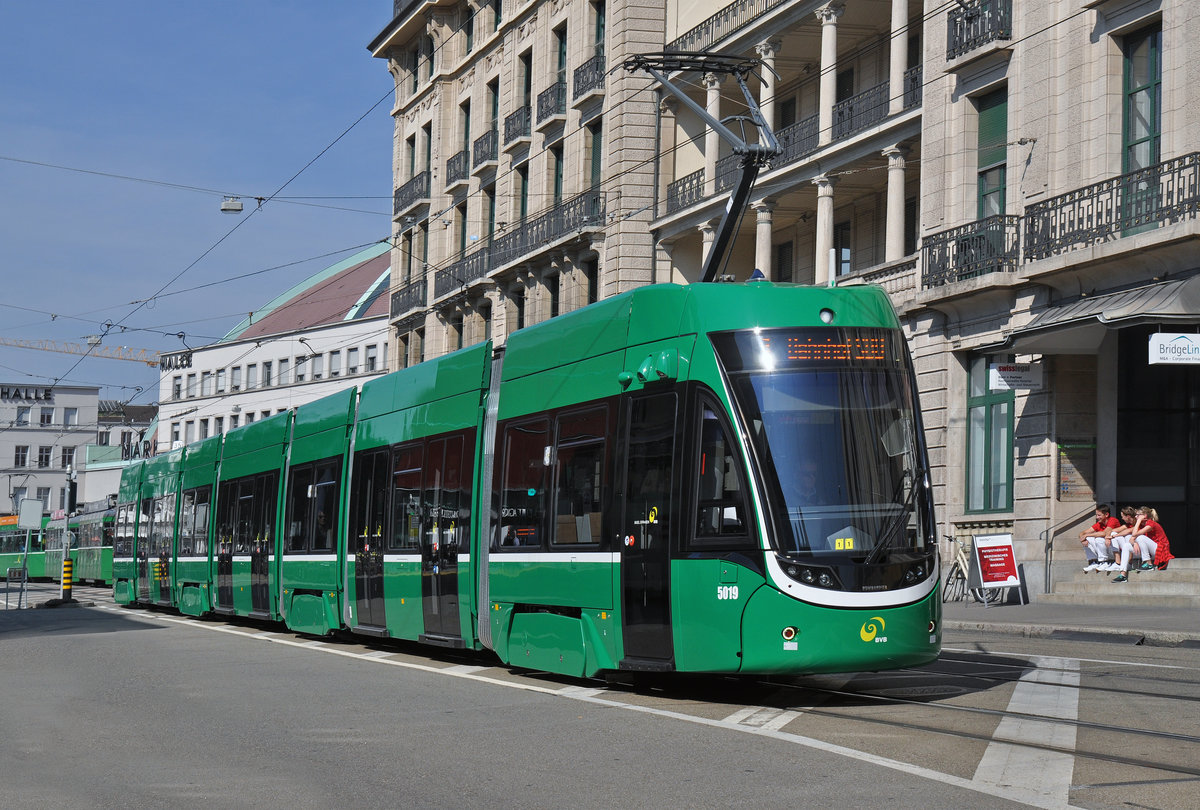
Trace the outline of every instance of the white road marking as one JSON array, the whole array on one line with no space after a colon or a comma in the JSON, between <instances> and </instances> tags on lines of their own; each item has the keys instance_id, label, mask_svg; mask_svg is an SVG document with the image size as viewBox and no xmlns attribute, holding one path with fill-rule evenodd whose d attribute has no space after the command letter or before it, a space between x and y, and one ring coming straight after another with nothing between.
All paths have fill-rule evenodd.
<instances>
[{"instance_id":1,"label":"white road marking","mask_svg":"<svg viewBox=\"0 0 1200 810\"><path fill-rule=\"evenodd\" d=\"M1029 791L986 784L912 764L845 747L829 742L771 728L751 726L706 718L661 708L628 704L595 694L586 694L586 689L552 688L532 683L500 680L475 673L454 672L452 668L444 668L385 658L366 658L362 653L344 650L332 645L313 646L309 643L283 638L264 638L231 626L221 626L189 621L188 625L198 629L237 635L252 641L262 641L430 674L441 674L507 688L565 698L699 725L764 736L955 787L986 795L1016 801L1047 810L1085 810ZM166 616L133 616L147 621L172 619ZM128 616L128 612L114 605L114 610Z\"/></svg>"},{"instance_id":2,"label":"white road marking","mask_svg":"<svg viewBox=\"0 0 1200 810\"><path fill-rule=\"evenodd\" d=\"M1103 659L1079 658L1055 658L1051 660L1081 663L1093 663L1153 668L1176 669L1194 669L1188 666L1155 664L1137 661L1126 661ZM976 649L943 647L941 652L968 653L978 655L984 654L989 655L1007 655L1019 656L1023 654L1006 652L988 651L983 651Z\"/></svg>"},{"instance_id":3,"label":"white road marking","mask_svg":"<svg viewBox=\"0 0 1200 810\"><path fill-rule=\"evenodd\" d=\"M1076 739L1080 675L1078 663L1062 658L1032 657L1035 668L1025 673L1017 683L1007 709L1029 717L1006 717L1001 720L976 770L973 781L985 786L1018 791L1061 805L1067 803L1074 767L1074 750ZM1050 746L1060 751L1031 748L1034 744Z\"/></svg>"}]
</instances>

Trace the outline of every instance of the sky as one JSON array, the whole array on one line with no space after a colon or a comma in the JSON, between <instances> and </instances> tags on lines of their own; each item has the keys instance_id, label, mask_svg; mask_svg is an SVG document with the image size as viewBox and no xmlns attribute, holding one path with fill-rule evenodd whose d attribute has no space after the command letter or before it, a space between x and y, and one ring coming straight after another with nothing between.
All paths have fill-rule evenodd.
<instances>
[{"instance_id":1,"label":"sky","mask_svg":"<svg viewBox=\"0 0 1200 810\"><path fill-rule=\"evenodd\" d=\"M42 0L0 3L0 339L71 343L103 335L102 346L169 351L216 341L250 312L303 279L390 235L393 82L384 60L373 58L365 47L391 20L392 0L104 0ZM144 364L0 346L0 384L99 386L101 398L151 404L158 400L158 371ZM220 211L225 194L241 196L245 211L238 216Z\"/></svg>"}]
</instances>

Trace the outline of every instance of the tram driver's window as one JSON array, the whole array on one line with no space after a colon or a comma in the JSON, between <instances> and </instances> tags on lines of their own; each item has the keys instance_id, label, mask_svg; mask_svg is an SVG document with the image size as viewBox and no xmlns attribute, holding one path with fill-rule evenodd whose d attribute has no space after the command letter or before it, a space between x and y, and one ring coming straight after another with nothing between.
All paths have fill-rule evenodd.
<instances>
[{"instance_id":1,"label":"tram driver's window","mask_svg":"<svg viewBox=\"0 0 1200 810\"><path fill-rule=\"evenodd\" d=\"M748 531L743 489L740 484L740 457L735 444L712 407L704 403L701 408L699 455L696 468L698 476L696 538L724 538L745 536Z\"/></svg>"},{"instance_id":2,"label":"tram driver's window","mask_svg":"<svg viewBox=\"0 0 1200 810\"><path fill-rule=\"evenodd\" d=\"M555 496L556 500L554 544L596 544L601 540L602 503L605 499L605 438L607 431L607 408L597 408L583 413L565 414L558 417L558 437Z\"/></svg>"},{"instance_id":3,"label":"tram driver's window","mask_svg":"<svg viewBox=\"0 0 1200 810\"><path fill-rule=\"evenodd\" d=\"M292 552L306 551L307 546L309 517L309 493L311 488L313 471L311 467L304 467L293 470L288 492L286 550Z\"/></svg>"}]
</instances>

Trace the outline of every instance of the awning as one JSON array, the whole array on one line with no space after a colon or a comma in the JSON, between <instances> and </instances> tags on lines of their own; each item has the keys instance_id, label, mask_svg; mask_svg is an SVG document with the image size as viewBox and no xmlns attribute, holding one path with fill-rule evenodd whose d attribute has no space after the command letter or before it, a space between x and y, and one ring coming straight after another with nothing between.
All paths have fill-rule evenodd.
<instances>
[{"instance_id":1,"label":"awning","mask_svg":"<svg viewBox=\"0 0 1200 810\"><path fill-rule=\"evenodd\" d=\"M1173 280L1111 293L1082 297L1072 302L1049 307L1041 311L1027 324L1013 331L1004 345L990 351L1013 351L1032 354L1087 354L1096 351L1107 330L1148 323L1200 324L1200 274L1185 279Z\"/></svg>"}]
</instances>

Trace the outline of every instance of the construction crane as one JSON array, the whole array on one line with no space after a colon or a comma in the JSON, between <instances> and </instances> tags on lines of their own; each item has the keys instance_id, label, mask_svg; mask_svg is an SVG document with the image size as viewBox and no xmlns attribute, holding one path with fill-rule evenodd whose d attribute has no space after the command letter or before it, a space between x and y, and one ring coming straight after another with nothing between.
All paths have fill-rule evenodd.
<instances>
[{"instance_id":1,"label":"construction crane","mask_svg":"<svg viewBox=\"0 0 1200 810\"><path fill-rule=\"evenodd\" d=\"M0 337L0 345L26 349L46 351L144 363L149 366L156 367L160 366L160 355L158 351L121 346L112 347L101 345L99 338L88 337L85 343L60 342L49 340L28 340Z\"/></svg>"}]
</instances>

